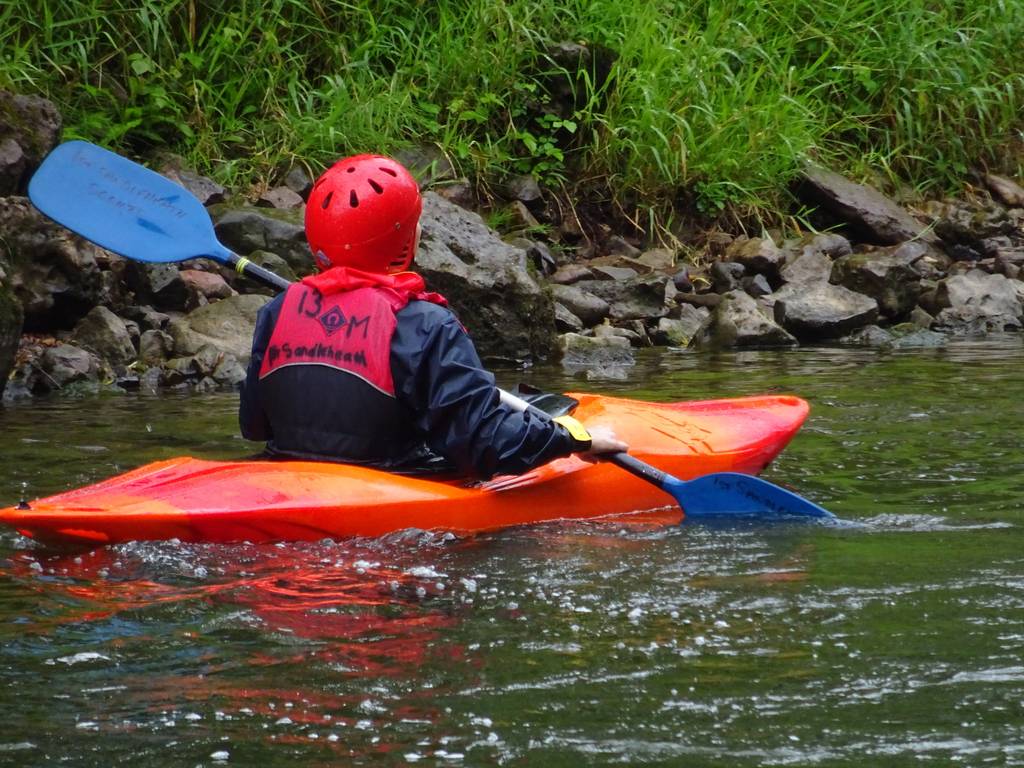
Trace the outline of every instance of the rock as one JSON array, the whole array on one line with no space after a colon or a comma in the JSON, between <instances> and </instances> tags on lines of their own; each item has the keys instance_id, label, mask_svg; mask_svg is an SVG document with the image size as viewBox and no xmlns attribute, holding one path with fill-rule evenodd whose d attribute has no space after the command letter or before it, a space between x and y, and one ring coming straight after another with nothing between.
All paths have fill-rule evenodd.
<instances>
[{"instance_id":1,"label":"rock","mask_svg":"<svg viewBox=\"0 0 1024 768\"><path fill-rule=\"evenodd\" d=\"M932 243L936 242L935 235L891 199L872 187L855 183L840 175L819 167L812 167L805 169L802 182L797 189L798 196L813 205L820 206L854 230L860 240L877 244L896 244L918 239Z\"/></svg>"},{"instance_id":2,"label":"rock","mask_svg":"<svg viewBox=\"0 0 1024 768\"><path fill-rule=\"evenodd\" d=\"M921 306L917 306L912 311L909 318L909 322L919 328L930 329L934 323L934 317Z\"/></svg>"},{"instance_id":3,"label":"rock","mask_svg":"<svg viewBox=\"0 0 1024 768\"><path fill-rule=\"evenodd\" d=\"M302 212L297 210L281 210L246 206L235 208L217 206L211 210L218 239L236 253L246 256L255 251L269 251L284 259L296 275L304 276L312 273L314 264L305 236Z\"/></svg>"},{"instance_id":4,"label":"rock","mask_svg":"<svg viewBox=\"0 0 1024 768\"><path fill-rule=\"evenodd\" d=\"M43 352L40 359L40 367L45 373L43 380L43 389L49 391L62 388L72 383L86 381L97 381L101 370L98 360L89 351L70 344L62 344L54 347L47 347Z\"/></svg>"},{"instance_id":5,"label":"rock","mask_svg":"<svg viewBox=\"0 0 1024 768\"><path fill-rule=\"evenodd\" d=\"M291 282L296 282L299 278L289 264L282 257L268 251L256 250L246 257L255 264ZM273 296L280 292L278 289L265 285L253 279L239 275L233 270L230 274L234 288L245 293L261 293L265 295Z\"/></svg>"},{"instance_id":6,"label":"rock","mask_svg":"<svg viewBox=\"0 0 1024 768\"><path fill-rule=\"evenodd\" d=\"M625 281L633 279L639 276L638 271L630 267L625 267L606 265L597 265L592 268L595 278L600 280L617 281Z\"/></svg>"},{"instance_id":7,"label":"rock","mask_svg":"<svg viewBox=\"0 0 1024 768\"><path fill-rule=\"evenodd\" d=\"M683 304L712 309L718 306L722 298L720 294L714 293L695 294L687 293L678 293L675 298L678 303Z\"/></svg>"},{"instance_id":8,"label":"rock","mask_svg":"<svg viewBox=\"0 0 1024 768\"><path fill-rule=\"evenodd\" d=\"M587 291L605 300L610 305L609 316L612 320L646 319L665 316L669 309L668 300L676 295L676 290L670 278L662 274L619 281L579 281L574 287Z\"/></svg>"},{"instance_id":9,"label":"rock","mask_svg":"<svg viewBox=\"0 0 1024 768\"><path fill-rule=\"evenodd\" d=\"M265 297L257 294L245 294L233 296L199 308L184 317L173 320L167 328L173 339L175 354L184 357L195 355L204 345L209 344L219 351L234 355L243 365L247 365L251 354L251 346L257 311L269 300Z\"/></svg>"},{"instance_id":10,"label":"rock","mask_svg":"<svg viewBox=\"0 0 1024 768\"><path fill-rule=\"evenodd\" d=\"M509 209L514 227L521 231L537 231L540 227L540 223L528 207L520 201L516 200L509 205Z\"/></svg>"},{"instance_id":11,"label":"rock","mask_svg":"<svg viewBox=\"0 0 1024 768\"><path fill-rule=\"evenodd\" d=\"M447 183L441 184L433 188L434 192L444 199L458 206L471 211L475 209L477 205L477 199L474 187L467 179L461 178Z\"/></svg>"},{"instance_id":12,"label":"rock","mask_svg":"<svg viewBox=\"0 0 1024 768\"><path fill-rule=\"evenodd\" d=\"M551 287L553 297L582 322L584 326L588 327L596 325L609 315L610 307L607 301L576 286L555 284Z\"/></svg>"},{"instance_id":13,"label":"rock","mask_svg":"<svg viewBox=\"0 0 1024 768\"><path fill-rule=\"evenodd\" d=\"M565 333L569 332L578 333L584 329L584 323L570 310L562 304L556 301L555 306L555 324L556 330L560 333Z\"/></svg>"},{"instance_id":14,"label":"rock","mask_svg":"<svg viewBox=\"0 0 1024 768\"><path fill-rule=\"evenodd\" d=\"M235 356L225 352L211 374L211 377L217 384L235 387L239 387L246 377L246 369Z\"/></svg>"},{"instance_id":15,"label":"rock","mask_svg":"<svg viewBox=\"0 0 1024 768\"><path fill-rule=\"evenodd\" d=\"M785 267L781 271L780 276L783 283L800 285L804 286L828 282L833 268L833 258L822 250L805 248L797 255L787 262Z\"/></svg>"},{"instance_id":16,"label":"rock","mask_svg":"<svg viewBox=\"0 0 1024 768\"><path fill-rule=\"evenodd\" d=\"M774 303L774 315L777 322L801 341L811 340L836 339L875 322L878 316L878 305L875 299L854 292L842 286L827 284L810 286L783 299L777 299Z\"/></svg>"},{"instance_id":17,"label":"rock","mask_svg":"<svg viewBox=\"0 0 1024 768\"><path fill-rule=\"evenodd\" d=\"M733 291L722 296L720 302L694 336L691 345L703 348L759 347L795 346L798 341L775 322L764 315L753 298L741 291Z\"/></svg>"},{"instance_id":18,"label":"rock","mask_svg":"<svg viewBox=\"0 0 1024 768\"><path fill-rule=\"evenodd\" d=\"M284 175L283 180L284 185L300 196L303 201L307 200L313 186L313 181L307 169L301 165L297 164L291 166Z\"/></svg>"},{"instance_id":19,"label":"rock","mask_svg":"<svg viewBox=\"0 0 1024 768\"><path fill-rule=\"evenodd\" d=\"M509 241L511 245L520 248L526 252L529 262L540 275L549 276L555 273L558 264L546 244L523 237L517 237Z\"/></svg>"},{"instance_id":20,"label":"rock","mask_svg":"<svg viewBox=\"0 0 1024 768\"><path fill-rule=\"evenodd\" d=\"M675 255L671 250L660 248L655 248L643 252L636 260L656 271L667 272L676 269L676 260Z\"/></svg>"},{"instance_id":21,"label":"rock","mask_svg":"<svg viewBox=\"0 0 1024 768\"><path fill-rule=\"evenodd\" d=\"M180 278L189 289L202 295L209 301L227 298L235 293L220 274L198 270L184 269L179 272Z\"/></svg>"},{"instance_id":22,"label":"rock","mask_svg":"<svg viewBox=\"0 0 1024 768\"><path fill-rule=\"evenodd\" d=\"M226 189L211 179L180 167L176 163L171 165L165 165L161 171L163 175L181 185L200 201L204 205L213 205L223 203L227 198Z\"/></svg>"},{"instance_id":23,"label":"rock","mask_svg":"<svg viewBox=\"0 0 1024 768\"><path fill-rule=\"evenodd\" d=\"M642 324L640 329L620 327L607 324L603 324L596 326L593 330L593 334L595 338L613 337L625 338L633 347L646 346L650 346L650 341L645 331L643 331ZM638 323L640 321L629 321Z\"/></svg>"},{"instance_id":24,"label":"rock","mask_svg":"<svg viewBox=\"0 0 1024 768\"><path fill-rule=\"evenodd\" d=\"M41 97L20 95L0 90L0 197L24 194L29 179L43 159L60 141L62 129L62 120L59 112L53 103Z\"/></svg>"},{"instance_id":25,"label":"rock","mask_svg":"<svg viewBox=\"0 0 1024 768\"><path fill-rule=\"evenodd\" d=\"M935 296L935 305L938 310L934 326L954 331L969 333L991 331L1016 330L1021 328L1021 319L1024 312L1019 283L997 274L988 274L979 270L971 270L963 274L955 275L939 282Z\"/></svg>"},{"instance_id":26,"label":"rock","mask_svg":"<svg viewBox=\"0 0 1024 768\"><path fill-rule=\"evenodd\" d=\"M715 293L726 293L736 289L739 285L739 281L746 274L746 269L743 264L736 262L715 261L711 266L710 273L712 280L712 288Z\"/></svg>"},{"instance_id":27,"label":"rock","mask_svg":"<svg viewBox=\"0 0 1024 768\"><path fill-rule=\"evenodd\" d=\"M672 276L673 283L678 291L685 293L689 293L693 291L693 284L688 270L685 266Z\"/></svg>"},{"instance_id":28,"label":"rock","mask_svg":"<svg viewBox=\"0 0 1024 768\"><path fill-rule=\"evenodd\" d=\"M678 347L688 347L693 339L700 330L710 314L710 310L684 305L685 312L680 318L663 317L658 319L657 326L650 331L650 339L654 344L659 345Z\"/></svg>"},{"instance_id":29,"label":"rock","mask_svg":"<svg viewBox=\"0 0 1024 768\"><path fill-rule=\"evenodd\" d=\"M289 210L302 208L304 205L304 199L299 193L286 186L281 186L270 189L262 193L258 198L256 202L256 207L264 207L282 210Z\"/></svg>"},{"instance_id":30,"label":"rock","mask_svg":"<svg viewBox=\"0 0 1024 768\"><path fill-rule=\"evenodd\" d=\"M12 280L12 267L0 250L0 396L2 396L9 376L13 368L23 325L23 310L13 291Z\"/></svg>"},{"instance_id":31,"label":"rock","mask_svg":"<svg viewBox=\"0 0 1024 768\"><path fill-rule=\"evenodd\" d=\"M92 351L103 360L110 362L114 367L122 367L136 360L136 351L124 321L104 306L97 306L90 311L76 326L72 333L71 340L75 345Z\"/></svg>"},{"instance_id":32,"label":"rock","mask_svg":"<svg viewBox=\"0 0 1024 768\"><path fill-rule=\"evenodd\" d=\"M763 274L770 280L777 279L784 260L784 254L771 239L761 238L745 239L741 238L734 241L726 250L725 260L741 264L749 273Z\"/></svg>"},{"instance_id":33,"label":"rock","mask_svg":"<svg viewBox=\"0 0 1024 768\"><path fill-rule=\"evenodd\" d=\"M550 278L550 282L556 284L569 285L577 282L581 280L594 279L594 274L589 268L581 264L569 264L559 267Z\"/></svg>"},{"instance_id":34,"label":"rock","mask_svg":"<svg viewBox=\"0 0 1024 768\"><path fill-rule=\"evenodd\" d=\"M5 255L10 268L8 287L13 291L24 311L24 329L31 332L70 328L99 302L102 284L98 260L101 250L44 217L25 197L0 197L0 255Z\"/></svg>"},{"instance_id":35,"label":"rock","mask_svg":"<svg viewBox=\"0 0 1024 768\"><path fill-rule=\"evenodd\" d=\"M868 325L855 331L841 340L843 343L862 346L879 347L888 347L892 345L895 338L892 333L876 325Z\"/></svg>"},{"instance_id":36,"label":"rock","mask_svg":"<svg viewBox=\"0 0 1024 768\"><path fill-rule=\"evenodd\" d=\"M481 355L518 359L542 357L552 351L554 344L554 304L549 294L541 288L528 272L526 252L504 242L475 214L467 211L431 192L424 194L423 233L415 267L423 275L431 289L439 291L447 297L461 320L470 331Z\"/></svg>"},{"instance_id":37,"label":"rock","mask_svg":"<svg viewBox=\"0 0 1024 768\"><path fill-rule=\"evenodd\" d=\"M1007 206L1020 208L1024 207L1024 189L1013 180L993 174L986 174L984 180L991 192Z\"/></svg>"},{"instance_id":38,"label":"rock","mask_svg":"<svg viewBox=\"0 0 1024 768\"><path fill-rule=\"evenodd\" d=\"M139 361L148 367L159 366L172 355L174 347L174 341L170 334L159 330L149 329L141 334L139 342Z\"/></svg>"},{"instance_id":39,"label":"rock","mask_svg":"<svg viewBox=\"0 0 1024 768\"><path fill-rule=\"evenodd\" d=\"M152 330L160 330L164 329L170 320L170 316L147 306L131 306L124 309L123 316L132 320L138 324L141 331Z\"/></svg>"},{"instance_id":40,"label":"rock","mask_svg":"<svg viewBox=\"0 0 1024 768\"><path fill-rule=\"evenodd\" d=\"M641 251L626 239L619 235L613 235L604 243L603 252L609 255L628 257L634 259L641 255Z\"/></svg>"},{"instance_id":41,"label":"rock","mask_svg":"<svg viewBox=\"0 0 1024 768\"><path fill-rule=\"evenodd\" d=\"M543 193L538 182L532 175L526 174L511 177L505 184L505 192L509 199L519 201L525 204L531 209L536 210L543 208Z\"/></svg>"},{"instance_id":42,"label":"rock","mask_svg":"<svg viewBox=\"0 0 1024 768\"><path fill-rule=\"evenodd\" d=\"M743 277L740 281L740 288L749 295L755 298L766 296L772 293L772 289L765 275L756 275Z\"/></svg>"},{"instance_id":43,"label":"rock","mask_svg":"<svg viewBox=\"0 0 1024 768\"><path fill-rule=\"evenodd\" d=\"M907 324L893 328L894 334L893 347L900 349L909 348L935 348L945 346L948 340L947 335L922 328L913 327L909 328L904 328Z\"/></svg>"},{"instance_id":44,"label":"rock","mask_svg":"<svg viewBox=\"0 0 1024 768\"><path fill-rule=\"evenodd\" d=\"M567 333L560 337L563 367L574 368L600 369L633 366L635 362L633 351L628 339L618 336L587 337L573 333Z\"/></svg>"},{"instance_id":45,"label":"rock","mask_svg":"<svg viewBox=\"0 0 1024 768\"><path fill-rule=\"evenodd\" d=\"M137 300L150 304L163 310L178 312L187 312L207 303L205 296L190 282L186 282L182 276L182 271L174 263L156 263L132 262L126 267L124 276L125 282L134 293Z\"/></svg>"},{"instance_id":46,"label":"rock","mask_svg":"<svg viewBox=\"0 0 1024 768\"><path fill-rule=\"evenodd\" d=\"M909 242L900 245L842 257L835 262L831 274L831 281L875 299L882 315L893 320L901 319L909 314L916 305L921 292L921 277L914 265L929 249L920 242Z\"/></svg>"}]
</instances>

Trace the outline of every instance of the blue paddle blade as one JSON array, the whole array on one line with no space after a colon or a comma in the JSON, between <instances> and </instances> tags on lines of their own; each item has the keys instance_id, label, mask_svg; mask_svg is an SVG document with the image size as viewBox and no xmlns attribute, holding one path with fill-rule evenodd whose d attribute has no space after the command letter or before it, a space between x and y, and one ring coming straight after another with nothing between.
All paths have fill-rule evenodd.
<instances>
[{"instance_id":1,"label":"blue paddle blade","mask_svg":"<svg viewBox=\"0 0 1024 768\"><path fill-rule=\"evenodd\" d=\"M46 216L106 249L132 259L150 262L173 262L200 257L208 257L228 264L232 253L217 241L210 218L203 205L188 190L160 175L112 152L84 141L71 141L60 145L50 153L29 182L30 201Z\"/></svg>"},{"instance_id":2,"label":"blue paddle blade","mask_svg":"<svg viewBox=\"0 0 1024 768\"><path fill-rule=\"evenodd\" d=\"M721 472L707 475L685 482L672 477L661 486L675 498L684 511L686 520L698 521L707 518L780 519L789 518L812 518L835 519L831 512L796 494L755 476L731 472Z\"/></svg>"}]
</instances>

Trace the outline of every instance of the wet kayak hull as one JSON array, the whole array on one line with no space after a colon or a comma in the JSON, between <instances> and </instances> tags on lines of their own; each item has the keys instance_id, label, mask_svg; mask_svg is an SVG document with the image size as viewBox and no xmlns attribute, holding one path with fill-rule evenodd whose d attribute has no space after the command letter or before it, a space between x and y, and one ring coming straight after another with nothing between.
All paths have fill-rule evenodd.
<instances>
[{"instance_id":1,"label":"wet kayak hull","mask_svg":"<svg viewBox=\"0 0 1024 768\"><path fill-rule=\"evenodd\" d=\"M354 465L291 461L217 461L180 457L149 464L106 481L30 502L29 509L0 509L0 522L39 540L101 544L137 540L176 539L201 542L315 540L326 538L374 537L406 529L448 531L462 535L563 519L592 519L658 510L658 521L678 521L683 515L664 492L615 466L574 456L560 459L519 476L500 476L486 482L401 476ZM730 471L757 474L786 446L806 418L809 406L797 397L773 396L673 403L651 403L596 395L574 394L580 403L574 415L589 425L609 425L630 444L633 455L684 480L713 472Z\"/></svg>"}]
</instances>

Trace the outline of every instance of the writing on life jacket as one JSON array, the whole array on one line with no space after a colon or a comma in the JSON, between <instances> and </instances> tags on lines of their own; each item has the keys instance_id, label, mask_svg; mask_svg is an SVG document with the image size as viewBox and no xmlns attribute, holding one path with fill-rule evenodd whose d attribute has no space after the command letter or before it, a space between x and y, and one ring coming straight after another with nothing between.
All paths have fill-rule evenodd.
<instances>
[{"instance_id":1,"label":"writing on life jacket","mask_svg":"<svg viewBox=\"0 0 1024 768\"><path fill-rule=\"evenodd\" d=\"M261 379L283 367L297 365L326 365L358 376L386 394L394 395L390 366L390 347L396 324L394 310L387 298L374 288L363 288L326 295L304 284L294 284L286 292L281 311L266 350L259 375Z\"/></svg>"}]
</instances>

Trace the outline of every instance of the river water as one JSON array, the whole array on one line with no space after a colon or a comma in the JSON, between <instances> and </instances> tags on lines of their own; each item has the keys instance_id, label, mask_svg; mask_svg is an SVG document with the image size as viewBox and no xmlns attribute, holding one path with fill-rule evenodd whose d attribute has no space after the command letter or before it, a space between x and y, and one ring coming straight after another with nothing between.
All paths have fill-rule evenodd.
<instances>
[{"instance_id":1,"label":"river water","mask_svg":"<svg viewBox=\"0 0 1024 768\"><path fill-rule=\"evenodd\" d=\"M223 546L144 542L70 554L44 550L8 531L0 532L0 766L388 765L941 766L1024 765L1024 383L1024 339L1013 336L918 350L811 349L728 353L650 352L626 376L588 379L543 367L528 371L525 380L550 389L588 389L656 400L697 399L777 391L800 394L813 404L810 421L765 477L792 487L858 526L788 525L627 530L599 524L547 525L465 540L411 533L375 541ZM31 496L67 489L155 459L184 454L235 458L252 449L236 435L233 394L88 396L6 406L1 412L0 503L16 501L25 482Z\"/></svg>"}]
</instances>

